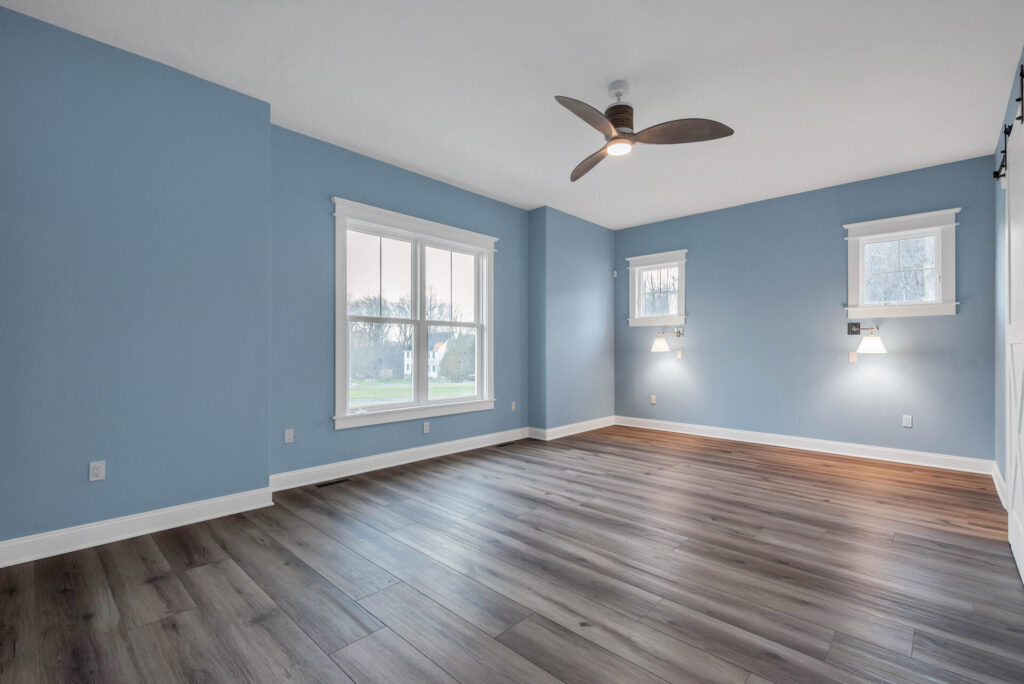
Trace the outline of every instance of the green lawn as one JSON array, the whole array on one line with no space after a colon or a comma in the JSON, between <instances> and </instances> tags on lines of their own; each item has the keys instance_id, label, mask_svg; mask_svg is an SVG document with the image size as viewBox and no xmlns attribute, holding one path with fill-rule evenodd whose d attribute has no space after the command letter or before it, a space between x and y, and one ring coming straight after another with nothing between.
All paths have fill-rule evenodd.
<instances>
[{"instance_id":1,"label":"green lawn","mask_svg":"<svg viewBox=\"0 0 1024 684\"><path fill-rule=\"evenodd\" d=\"M349 393L349 402L352 407L388 403L392 403L411 400L412 394L412 379L395 379L378 381L358 381L350 384ZM430 380L429 397L433 399L471 397L476 394L475 381L469 381L456 383L438 380Z\"/></svg>"}]
</instances>

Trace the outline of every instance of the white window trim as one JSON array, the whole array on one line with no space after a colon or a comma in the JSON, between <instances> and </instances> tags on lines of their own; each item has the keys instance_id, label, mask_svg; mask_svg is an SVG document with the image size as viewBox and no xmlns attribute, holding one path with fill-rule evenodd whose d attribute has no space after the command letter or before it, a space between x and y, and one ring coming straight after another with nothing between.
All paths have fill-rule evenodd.
<instances>
[{"instance_id":1,"label":"white window trim","mask_svg":"<svg viewBox=\"0 0 1024 684\"><path fill-rule=\"evenodd\" d=\"M335 414L333 418L335 429L340 429L494 409L494 246L497 238L334 197L335 242ZM347 310L347 231L350 227L366 229L374 234L414 240L417 244L455 250L477 256L477 334L480 341L477 362L477 395L463 399L428 402L426 391L414 373L414 397L420 397L419 403L348 409L348 334L349 318ZM428 352L425 337L428 325L466 325L445 321L424 321L414 345L416 368L427 368ZM421 296L423 291L425 274L418 267L418 248L414 246L412 277L418 280Z\"/></svg>"},{"instance_id":2,"label":"white window trim","mask_svg":"<svg viewBox=\"0 0 1024 684\"><path fill-rule=\"evenodd\" d=\"M881 318L950 315L956 315L955 229L958 224L955 218L962 208L956 208L843 225L847 231L848 255L848 318ZM928 235L936 235L936 256L939 297L939 302L862 306L864 281L862 271L864 245L871 242L902 239Z\"/></svg>"},{"instance_id":3,"label":"white window trim","mask_svg":"<svg viewBox=\"0 0 1024 684\"><path fill-rule=\"evenodd\" d=\"M687 249L672 251L626 258L629 270L629 314L628 323L629 327L642 326L665 327L681 326L685 325L685 270ZM678 270L678 282L677 315L657 317L638 317L639 290L638 283L639 273L648 268L659 266L676 266Z\"/></svg>"}]
</instances>

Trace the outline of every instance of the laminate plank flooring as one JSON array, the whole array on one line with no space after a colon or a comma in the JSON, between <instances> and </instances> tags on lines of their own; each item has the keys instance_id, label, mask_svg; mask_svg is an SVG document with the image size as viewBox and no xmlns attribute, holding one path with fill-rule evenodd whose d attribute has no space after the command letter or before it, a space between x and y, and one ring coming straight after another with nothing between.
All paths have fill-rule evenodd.
<instances>
[{"instance_id":1,"label":"laminate plank flooring","mask_svg":"<svg viewBox=\"0 0 1024 684\"><path fill-rule=\"evenodd\" d=\"M235 516L208 522L212 538L216 539L247 575L327 653L337 650L381 628L382 624L339 588L330 582L263 532L260 528L243 516Z\"/></svg>"},{"instance_id":2,"label":"laminate plank flooring","mask_svg":"<svg viewBox=\"0 0 1024 684\"><path fill-rule=\"evenodd\" d=\"M142 536L98 547L97 551L106 572L106 576L125 627L131 629L194 608L195 604L153 539L148 536Z\"/></svg>"},{"instance_id":3,"label":"laminate plank flooring","mask_svg":"<svg viewBox=\"0 0 1024 684\"><path fill-rule=\"evenodd\" d=\"M547 443L523 440L275 494L272 507L0 569L0 682L236 682L587 682L719 682L733 684L788 684L792 682L1024 682L1024 591L1006 540L1006 516L988 477L735 442L614 426Z\"/></svg>"},{"instance_id":4,"label":"laminate plank flooring","mask_svg":"<svg viewBox=\"0 0 1024 684\"><path fill-rule=\"evenodd\" d=\"M510 599L474 581L443 564L355 520L345 516L301 492L282 493L278 500L281 504L388 571L395 577L437 602L491 636L497 635L523 618L530 612Z\"/></svg>"},{"instance_id":5,"label":"laminate plank flooring","mask_svg":"<svg viewBox=\"0 0 1024 684\"><path fill-rule=\"evenodd\" d=\"M31 681L40 674L39 650L42 645L37 633L33 568L31 562L16 566L0 569L0 681Z\"/></svg>"},{"instance_id":6,"label":"laminate plank flooring","mask_svg":"<svg viewBox=\"0 0 1024 684\"><path fill-rule=\"evenodd\" d=\"M96 549L87 549L34 562L34 586L37 626L35 635L38 645L38 681L101 681L134 682L141 681L136 655L130 646L122 620Z\"/></svg>"},{"instance_id":7,"label":"laminate plank flooring","mask_svg":"<svg viewBox=\"0 0 1024 684\"><path fill-rule=\"evenodd\" d=\"M157 621L131 631L128 637L145 680L152 682L200 682L243 681L247 676L241 653L232 652L221 640L214 628L198 610L192 610Z\"/></svg>"},{"instance_id":8,"label":"laminate plank flooring","mask_svg":"<svg viewBox=\"0 0 1024 684\"><path fill-rule=\"evenodd\" d=\"M226 559L228 555L224 550L212 537L207 527L202 525L190 525L185 527L175 528L156 533L152 535L168 564L176 571L181 571Z\"/></svg>"},{"instance_id":9,"label":"laminate plank flooring","mask_svg":"<svg viewBox=\"0 0 1024 684\"><path fill-rule=\"evenodd\" d=\"M374 684L378 682L415 682L419 684L458 684L456 680L388 628L383 628L334 653L332 657L357 684Z\"/></svg>"},{"instance_id":10,"label":"laminate plank flooring","mask_svg":"<svg viewBox=\"0 0 1024 684\"><path fill-rule=\"evenodd\" d=\"M627 681L633 684L654 684L665 682L630 662L611 653L591 642L538 615L532 615L498 637L502 643L536 663L568 684L620 684Z\"/></svg>"},{"instance_id":11,"label":"laminate plank flooring","mask_svg":"<svg viewBox=\"0 0 1024 684\"><path fill-rule=\"evenodd\" d=\"M378 616L400 636L422 652L429 653L439 666L460 681L485 683L532 682L547 684L559 681L536 665L405 584L400 584L363 599L362 605Z\"/></svg>"},{"instance_id":12,"label":"laminate plank flooring","mask_svg":"<svg viewBox=\"0 0 1024 684\"><path fill-rule=\"evenodd\" d=\"M181 574L184 583L199 605L203 616L213 627L226 649L244 669L247 679L254 681L285 681L314 682L349 681L335 662L272 601L272 599L231 559L189 570Z\"/></svg>"}]
</instances>

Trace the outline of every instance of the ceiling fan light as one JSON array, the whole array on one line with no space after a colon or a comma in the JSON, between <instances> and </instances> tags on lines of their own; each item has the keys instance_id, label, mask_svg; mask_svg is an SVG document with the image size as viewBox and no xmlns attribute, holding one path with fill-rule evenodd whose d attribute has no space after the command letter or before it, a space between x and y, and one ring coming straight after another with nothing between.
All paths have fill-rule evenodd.
<instances>
[{"instance_id":1,"label":"ceiling fan light","mask_svg":"<svg viewBox=\"0 0 1024 684\"><path fill-rule=\"evenodd\" d=\"M632 148L632 142L626 139L614 139L608 143L605 149L608 154L612 156L622 156L628 154Z\"/></svg>"}]
</instances>

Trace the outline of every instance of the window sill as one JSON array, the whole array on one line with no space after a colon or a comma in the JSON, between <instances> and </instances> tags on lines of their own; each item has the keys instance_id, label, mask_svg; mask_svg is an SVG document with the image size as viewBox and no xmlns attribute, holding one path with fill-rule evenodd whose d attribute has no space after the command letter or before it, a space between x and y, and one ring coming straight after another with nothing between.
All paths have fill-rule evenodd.
<instances>
[{"instance_id":1,"label":"window sill","mask_svg":"<svg viewBox=\"0 0 1024 684\"><path fill-rule=\"evenodd\" d=\"M631 327L645 326L652 327L681 327L685 325L685 315L683 316L668 316L640 318L628 318L628 325Z\"/></svg>"},{"instance_id":2,"label":"window sill","mask_svg":"<svg viewBox=\"0 0 1024 684\"><path fill-rule=\"evenodd\" d=\"M387 410L377 410L334 417L335 430L433 417L494 409L494 399L477 400L471 400Z\"/></svg>"},{"instance_id":3,"label":"window sill","mask_svg":"<svg viewBox=\"0 0 1024 684\"><path fill-rule=\"evenodd\" d=\"M900 305L864 306L847 307L848 318L880 318L913 317L943 315L955 315L958 302L948 302L946 303L912 304Z\"/></svg>"}]
</instances>

